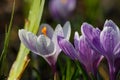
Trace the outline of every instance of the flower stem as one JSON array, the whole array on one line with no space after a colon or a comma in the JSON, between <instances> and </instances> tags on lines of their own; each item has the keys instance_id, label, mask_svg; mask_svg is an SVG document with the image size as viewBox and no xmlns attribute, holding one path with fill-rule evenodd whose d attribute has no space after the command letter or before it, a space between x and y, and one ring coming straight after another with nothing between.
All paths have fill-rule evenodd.
<instances>
[{"instance_id":1,"label":"flower stem","mask_svg":"<svg viewBox=\"0 0 120 80\"><path fill-rule=\"evenodd\" d=\"M115 70L114 65L114 61L110 61L108 62L109 68L109 72L110 80L115 80Z\"/></svg>"},{"instance_id":2,"label":"flower stem","mask_svg":"<svg viewBox=\"0 0 120 80\"><path fill-rule=\"evenodd\" d=\"M83 68L81 63L77 64L79 63L75 61L75 63L78 69L82 75L83 76L83 80L89 80L88 75Z\"/></svg>"},{"instance_id":3,"label":"flower stem","mask_svg":"<svg viewBox=\"0 0 120 80\"><path fill-rule=\"evenodd\" d=\"M58 73L56 71L54 74L54 80L58 80Z\"/></svg>"},{"instance_id":4,"label":"flower stem","mask_svg":"<svg viewBox=\"0 0 120 80\"><path fill-rule=\"evenodd\" d=\"M58 74L56 69L56 65L51 65L52 71L54 76L54 80L59 80Z\"/></svg>"}]
</instances>

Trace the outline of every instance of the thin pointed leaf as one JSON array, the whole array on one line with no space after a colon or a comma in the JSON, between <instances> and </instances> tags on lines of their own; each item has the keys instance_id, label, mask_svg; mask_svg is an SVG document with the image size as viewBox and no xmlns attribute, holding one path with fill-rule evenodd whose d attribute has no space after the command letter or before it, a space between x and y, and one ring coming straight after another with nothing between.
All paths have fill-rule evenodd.
<instances>
[{"instance_id":1,"label":"thin pointed leaf","mask_svg":"<svg viewBox=\"0 0 120 80\"><path fill-rule=\"evenodd\" d=\"M10 38L10 34L12 25L13 18L15 6L15 0L14 0L13 5L11 17L8 30L7 35L6 33L5 38L4 47L2 53L0 57L0 74L1 76L3 72L4 74L4 71L2 70L4 66L4 63L3 65L5 58L6 60L7 51Z\"/></svg>"}]
</instances>

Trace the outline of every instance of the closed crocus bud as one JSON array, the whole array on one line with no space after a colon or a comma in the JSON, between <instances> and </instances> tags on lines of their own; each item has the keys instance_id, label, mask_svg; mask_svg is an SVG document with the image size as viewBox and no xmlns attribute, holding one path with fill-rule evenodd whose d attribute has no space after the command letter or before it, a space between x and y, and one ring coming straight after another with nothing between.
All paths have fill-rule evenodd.
<instances>
[{"instance_id":1,"label":"closed crocus bud","mask_svg":"<svg viewBox=\"0 0 120 80\"><path fill-rule=\"evenodd\" d=\"M107 59L109 67L110 80L116 80L116 78L117 74L120 69L120 63L119 65L120 61L120 31L117 25L111 20L106 20L106 22L105 22L103 30L101 31L97 28L95 28L91 25L87 23L84 23L81 28L82 28L82 33L85 37L90 46L97 52L101 54Z\"/></svg>"},{"instance_id":2,"label":"closed crocus bud","mask_svg":"<svg viewBox=\"0 0 120 80\"><path fill-rule=\"evenodd\" d=\"M72 13L75 8L76 4L76 0L50 0L49 4L49 8L50 12L54 19L61 20L65 20L69 15L70 17L71 12Z\"/></svg>"},{"instance_id":3,"label":"closed crocus bud","mask_svg":"<svg viewBox=\"0 0 120 80\"><path fill-rule=\"evenodd\" d=\"M90 48L85 39L83 35L81 36L79 36L78 32L75 32L74 39L74 45L73 45L67 40L63 37L62 36L58 36L58 43L60 47L66 55L70 57L71 59L75 60L79 60L81 64L85 67L85 69L88 74L91 73L96 77L97 77L96 73L97 75L97 68L99 64L103 57L103 56L97 53Z\"/></svg>"},{"instance_id":4,"label":"closed crocus bud","mask_svg":"<svg viewBox=\"0 0 120 80\"><path fill-rule=\"evenodd\" d=\"M43 57L48 63L52 68L55 73L55 66L58 56L61 51L61 50L58 45L57 39L57 35L59 35L63 36L67 39L69 39L71 32L71 27L69 22L66 22L66 23L63 28L62 28L60 24L59 23L55 29L55 32L53 29L50 25L46 24L42 24L40 27L40 29L39 36L34 35L34 34L23 29L19 30L19 37L22 43L29 49L34 53L38 55Z\"/></svg>"},{"instance_id":5,"label":"closed crocus bud","mask_svg":"<svg viewBox=\"0 0 120 80\"><path fill-rule=\"evenodd\" d=\"M87 42L86 41L84 36L83 35L79 37L78 32L76 32L75 35L74 41L75 39L74 43L75 47L78 47L79 57L78 55L78 60L84 65L86 70L88 73L88 74L91 73L96 77L97 77L97 69L100 63L103 58L104 57L100 54L91 49Z\"/></svg>"}]
</instances>

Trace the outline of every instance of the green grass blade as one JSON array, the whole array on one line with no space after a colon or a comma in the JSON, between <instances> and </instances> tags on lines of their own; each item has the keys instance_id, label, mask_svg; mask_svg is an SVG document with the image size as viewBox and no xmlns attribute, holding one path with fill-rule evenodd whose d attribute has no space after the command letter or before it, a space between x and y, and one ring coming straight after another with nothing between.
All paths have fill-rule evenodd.
<instances>
[{"instance_id":1,"label":"green grass blade","mask_svg":"<svg viewBox=\"0 0 120 80\"><path fill-rule=\"evenodd\" d=\"M4 61L6 58L8 46L9 45L10 35L12 24L14 12L15 6L15 0L14 0L13 5L11 17L9 25L8 31L6 31L5 39L4 46L2 53L0 57L0 76L4 74L3 68L4 66Z\"/></svg>"}]
</instances>

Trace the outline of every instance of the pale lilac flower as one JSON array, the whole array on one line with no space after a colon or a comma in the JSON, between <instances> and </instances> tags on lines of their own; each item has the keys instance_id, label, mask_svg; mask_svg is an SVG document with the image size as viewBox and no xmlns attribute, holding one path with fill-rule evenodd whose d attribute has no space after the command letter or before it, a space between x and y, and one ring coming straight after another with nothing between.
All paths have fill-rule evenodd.
<instances>
[{"instance_id":1,"label":"pale lilac flower","mask_svg":"<svg viewBox=\"0 0 120 80\"><path fill-rule=\"evenodd\" d=\"M51 26L47 24L43 24L41 25L39 35L37 36L32 33L27 31L23 29L19 30L19 37L22 43L29 49L34 53L38 55L43 57L49 64L50 66L54 68L55 66L55 62L56 64L57 58L58 56L61 51L61 50L58 45L57 39L57 35L59 35L63 36L67 39L69 39L71 32L71 27L69 22L66 22L66 23L63 28L62 28L60 24L58 24L54 31Z\"/></svg>"},{"instance_id":2,"label":"pale lilac flower","mask_svg":"<svg viewBox=\"0 0 120 80\"><path fill-rule=\"evenodd\" d=\"M91 47L92 48L97 52L102 54L107 59L109 66L110 80L115 80L116 76L117 71L118 73L118 67L120 70L120 63L119 65L120 61L120 32L117 25L111 20L106 20L106 22L105 22L103 30L101 31L97 28L93 28L93 26L89 24L85 23L84 22L82 26L81 30L82 28L82 33L85 37L87 41Z\"/></svg>"},{"instance_id":3,"label":"pale lilac flower","mask_svg":"<svg viewBox=\"0 0 120 80\"><path fill-rule=\"evenodd\" d=\"M76 0L50 0L49 4L49 8L50 12L53 17L54 18L58 20L63 20L67 18L73 11L75 8L76 4Z\"/></svg>"},{"instance_id":4,"label":"pale lilac flower","mask_svg":"<svg viewBox=\"0 0 120 80\"><path fill-rule=\"evenodd\" d=\"M75 32L74 39L74 46L67 40L63 37L62 36L58 36L58 43L60 47L66 55L70 57L71 59L75 60L79 60L85 68L85 69L89 75L90 72L91 73L95 75L96 77L97 72L97 68L99 64L102 59L102 56L99 54L93 51L86 42L84 36L79 36L78 32Z\"/></svg>"}]
</instances>

